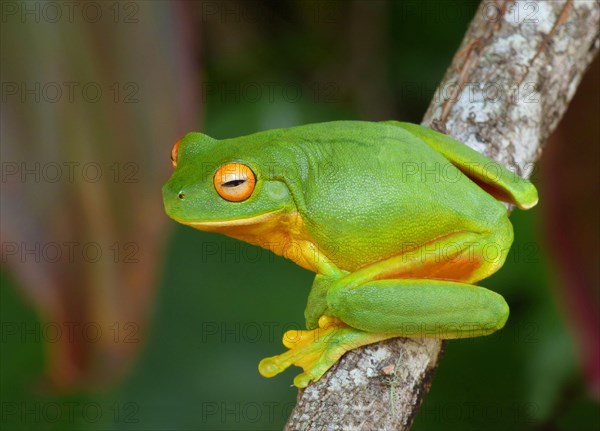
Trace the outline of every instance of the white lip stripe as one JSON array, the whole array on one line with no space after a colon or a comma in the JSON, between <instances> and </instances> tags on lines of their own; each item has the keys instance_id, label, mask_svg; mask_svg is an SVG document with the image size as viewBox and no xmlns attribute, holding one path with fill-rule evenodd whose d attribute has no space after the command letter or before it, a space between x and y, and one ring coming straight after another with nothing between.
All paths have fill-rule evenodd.
<instances>
[{"instance_id":1,"label":"white lip stripe","mask_svg":"<svg viewBox=\"0 0 600 431\"><path fill-rule=\"evenodd\" d=\"M261 222L269 218L273 215L278 213L281 211L274 211L257 216L253 217L233 220L217 221L189 221L177 220L177 222L194 227L219 227L238 226L256 224Z\"/></svg>"}]
</instances>

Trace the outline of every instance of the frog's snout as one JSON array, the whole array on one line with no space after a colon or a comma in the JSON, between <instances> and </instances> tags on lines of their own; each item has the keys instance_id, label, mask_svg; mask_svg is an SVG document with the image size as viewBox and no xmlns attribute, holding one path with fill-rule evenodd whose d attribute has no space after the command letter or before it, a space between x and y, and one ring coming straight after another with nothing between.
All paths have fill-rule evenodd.
<instances>
[{"instance_id":1,"label":"frog's snout","mask_svg":"<svg viewBox=\"0 0 600 431\"><path fill-rule=\"evenodd\" d=\"M176 198L179 199L185 199L186 192L184 187L174 185L173 186L171 182L167 182L162 189L163 198L164 200Z\"/></svg>"},{"instance_id":2,"label":"frog's snout","mask_svg":"<svg viewBox=\"0 0 600 431\"><path fill-rule=\"evenodd\" d=\"M186 199L186 192L185 188L181 187L175 187L168 181L162 188L163 203L165 208L166 213L171 217L173 217L174 213L177 209Z\"/></svg>"}]
</instances>

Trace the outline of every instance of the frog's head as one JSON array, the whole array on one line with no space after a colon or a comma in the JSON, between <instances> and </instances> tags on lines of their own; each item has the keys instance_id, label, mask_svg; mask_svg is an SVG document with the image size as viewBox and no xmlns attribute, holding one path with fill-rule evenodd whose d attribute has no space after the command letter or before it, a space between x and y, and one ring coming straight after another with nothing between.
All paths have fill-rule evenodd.
<instances>
[{"instance_id":1,"label":"frog's head","mask_svg":"<svg viewBox=\"0 0 600 431\"><path fill-rule=\"evenodd\" d=\"M172 150L171 157L175 170L162 190L165 209L168 215L175 220L202 230L219 231L225 228L259 224L277 214L289 214L296 210L289 187L290 183L275 162L278 157L268 142L276 138L272 133L264 132L244 137L219 141L200 133L189 133L177 142Z\"/></svg>"}]
</instances>

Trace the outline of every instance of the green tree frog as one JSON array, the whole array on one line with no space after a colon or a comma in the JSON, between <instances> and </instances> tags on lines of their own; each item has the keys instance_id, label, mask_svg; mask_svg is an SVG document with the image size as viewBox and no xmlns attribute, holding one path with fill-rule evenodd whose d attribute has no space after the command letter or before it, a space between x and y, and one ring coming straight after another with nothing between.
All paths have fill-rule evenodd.
<instances>
[{"instance_id":1,"label":"green tree frog","mask_svg":"<svg viewBox=\"0 0 600 431\"><path fill-rule=\"evenodd\" d=\"M514 236L506 208L499 200L527 209L538 203L535 186L455 139L419 125L396 122L337 121L270 130L231 139L217 140L200 133L188 133L174 145L171 155L175 171L162 189L166 213L177 222L205 231L216 231L275 252L316 273L305 312L307 330L288 331L284 336L285 353L261 360L258 371L268 378L280 373L293 364L304 369L293 381L299 388L319 379L347 350L393 337L430 337L449 339L487 335L503 327L510 309L502 296L476 284L502 267Z\"/></svg>"}]
</instances>

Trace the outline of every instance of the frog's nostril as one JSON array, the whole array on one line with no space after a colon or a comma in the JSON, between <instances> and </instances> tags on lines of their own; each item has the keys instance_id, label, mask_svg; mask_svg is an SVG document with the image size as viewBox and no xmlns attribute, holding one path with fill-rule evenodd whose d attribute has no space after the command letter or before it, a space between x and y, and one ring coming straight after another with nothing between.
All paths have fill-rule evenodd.
<instances>
[{"instance_id":1,"label":"frog's nostril","mask_svg":"<svg viewBox=\"0 0 600 431\"><path fill-rule=\"evenodd\" d=\"M185 194L182 192L181 191L178 195L178 197L180 200L184 200L185 198Z\"/></svg>"}]
</instances>

